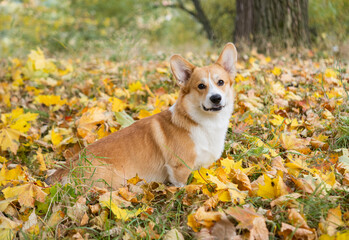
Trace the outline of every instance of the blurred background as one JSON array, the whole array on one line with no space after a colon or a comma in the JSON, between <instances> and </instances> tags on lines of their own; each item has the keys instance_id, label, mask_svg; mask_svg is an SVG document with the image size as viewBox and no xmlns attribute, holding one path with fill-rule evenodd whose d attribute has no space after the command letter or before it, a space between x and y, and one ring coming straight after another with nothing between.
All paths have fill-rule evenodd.
<instances>
[{"instance_id":1,"label":"blurred background","mask_svg":"<svg viewBox=\"0 0 349 240\"><path fill-rule=\"evenodd\" d=\"M306 47L327 56L337 55L343 58L348 58L349 52L349 0L343 0L195 0L13 0L0 0L0 51L1 57L15 56L20 57L28 54L30 50L39 47L53 55L68 54L80 56L87 53L103 55L113 60L121 60L125 58L143 56L176 50L176 52L209 50L228 42L235 42L240 51L248 51L254 49L267 54L277 54L284 50L301 51Z\"/></svg>"}]
</instances>

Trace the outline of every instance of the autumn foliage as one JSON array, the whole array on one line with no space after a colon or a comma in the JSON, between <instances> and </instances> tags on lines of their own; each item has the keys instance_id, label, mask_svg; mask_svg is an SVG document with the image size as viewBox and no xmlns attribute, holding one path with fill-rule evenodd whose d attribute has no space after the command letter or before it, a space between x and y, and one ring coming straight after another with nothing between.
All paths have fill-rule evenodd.
<instances>
[{"instance_id":1,"label":"autumn foliage","mask_svg":"<svg viewBox=\"0 0 349 240\"><path fill-rule=\"evenodd\" d=\"M187 186L180 188L153 182L147 183L136 176L128 181L127 186L114 191L84 185L83 179L72 170L68 183L48 186L43 182L53 169L58 168L87 145L140 119L158 113L172 105L176 101L178 90L169 72L168 61L156 56L150 61L143 60L118 62L101 59L51 59L46 57L41 49L31 51L26 59L10 59L0 70L0 163L0 239L10 239L28 236L39 239L62 238L86 239L116 237L123 239L146 238L189 239L195 237L201 239L349 239L349 139L349 135L348 96L348 67L331 59L316 59L311 51L303 58L285 57L273 59L253 52L238 60L238 73L235 80L236 103L230 124L222 158L207 169L201 169L192 173ZM188 53L188 58L198 65L204 65L217 57L212 55L198 56Z\"/></svg>"}]
</instances>

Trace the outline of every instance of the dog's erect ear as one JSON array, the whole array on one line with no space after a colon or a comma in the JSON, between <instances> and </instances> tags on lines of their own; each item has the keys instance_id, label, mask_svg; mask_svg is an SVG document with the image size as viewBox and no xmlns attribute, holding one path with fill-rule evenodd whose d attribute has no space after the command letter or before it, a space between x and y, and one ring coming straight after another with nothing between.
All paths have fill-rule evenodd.
<instances>
[{"instance_id":1,"label":"dog's erect ear","mask_svg":"<svg viewBox=\"0 0 349 240\"><path fill-rule=\"evenodd\" d=\"M225 46L216 63L220 65L230 74L234 74L236 70L236 67L235 67L237 60L237 52L234 44L232 43L227 43Z\"/></svg>"},{"instance_id":2,"label":"dog's erect ear","mask_svg":"<svg viewBox=\"0 0 349 240\"><path fill-rule=\"evenodd\" d=\"M189 62L179 55L173 55L170 59L170 63L171 69L173 74L177 80L179 85L182 86L186 84L186 83L189 79L195 67L194 65Z\"/></svg>"}]
</instances>

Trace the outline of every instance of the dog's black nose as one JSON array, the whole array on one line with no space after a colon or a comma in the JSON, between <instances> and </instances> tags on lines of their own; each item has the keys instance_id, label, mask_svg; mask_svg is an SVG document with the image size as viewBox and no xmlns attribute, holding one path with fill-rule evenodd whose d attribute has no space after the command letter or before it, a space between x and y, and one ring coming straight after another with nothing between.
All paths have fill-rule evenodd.
<instances>
[{"instance_id":1,"label":"dog's black nose","mask_svg":"<svg viewBox=\"0 0 349 240\"><path fill-rule=\"evenodd\" d=\"M217 94L215 94L210 97L211 102L213 102L215 104L221 103L220 102L222 98L221 95Z\"/></svg>"}]
</instances>

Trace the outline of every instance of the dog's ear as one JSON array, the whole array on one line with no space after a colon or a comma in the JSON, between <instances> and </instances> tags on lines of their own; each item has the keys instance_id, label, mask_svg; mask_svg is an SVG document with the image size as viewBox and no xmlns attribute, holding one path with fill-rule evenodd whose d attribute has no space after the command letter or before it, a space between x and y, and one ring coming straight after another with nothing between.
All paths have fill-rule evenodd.
<instances>
[{"instance_id":1,"label":"dog's ear","mask_svg":"<svg viewBox=\"0 0 349 240\"><path fill-rule=\"evenodd\" d=\"M227 43L225 46L216 63L223 67L229 74L234 74L236 70L236 67L235 67L237 60L237 52L234 44L232 43Z\"/></svg>"},{"instance_id":2,"label":"dog's ear","mask_svg":"<svg viewBox=\"0 0 349 240\"><path fill-rule=\"evenodd\" d=\"M170 59L170 63L171 69L173 74L177 80L179 85L182 86L183 86L186 84L190 77L195 67L194 65L189 62L179 55L173 55Z\"/></svg>"}]
</instances>

